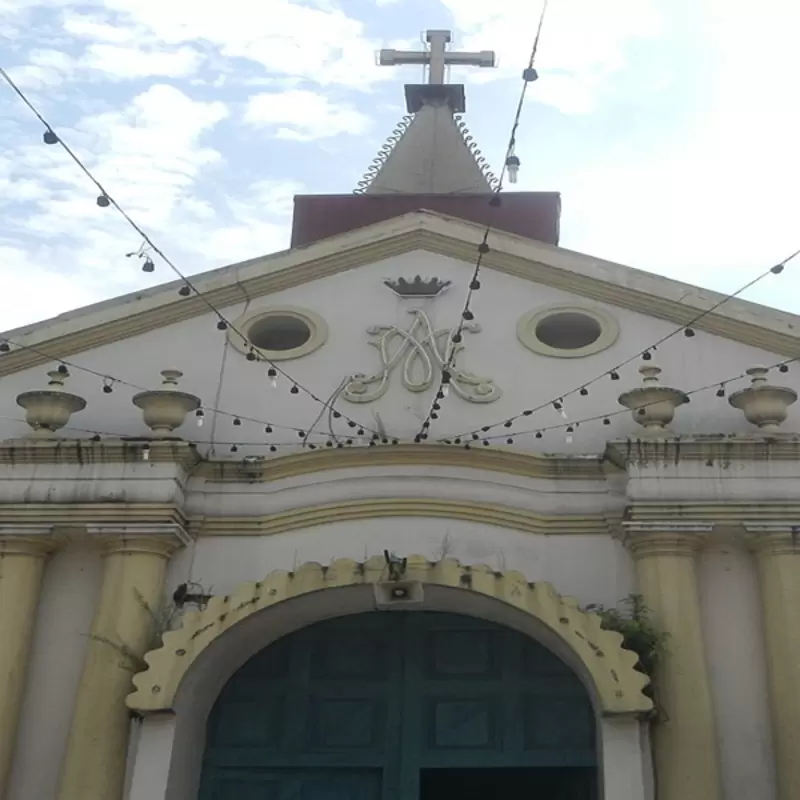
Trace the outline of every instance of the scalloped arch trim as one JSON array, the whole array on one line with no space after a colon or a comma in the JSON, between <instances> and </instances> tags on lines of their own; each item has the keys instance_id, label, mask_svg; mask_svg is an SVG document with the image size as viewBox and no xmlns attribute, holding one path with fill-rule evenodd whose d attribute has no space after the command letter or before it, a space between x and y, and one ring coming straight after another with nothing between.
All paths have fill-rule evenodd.
<instances>
[{"instance_id":1,"label":"scalloped arch trim","mask_svg":"<svg viewBox=\"0 0 800 800\"><path fill-rule=\"evenodd\" d=\"M421 556L410 556L403 580L473 592L495 598L536 618L560 638L578 657L591 677L602 714L638 714L652 710L652 702L642 691L650 680L635 668L637 655L623 647L621 634L602 629L598 615L581 611L575 599L560 597L549 583L530 584L521 573L514 571L499 573L484 565L465 566L453 559L431 562ZM347 559L335 560L328 568L313 562L304 564L296 572L278 571L270 573L263 581L241 584L233 595L213 597L203 611L185 614L181 628L164 634L162 646L146 654L147 669L133 677L135 691L127 697L128 708L144 714L170 710L179 686L188 669L211 643L245 618L292 598L310 593L351 586L376 584L386 580L386 563L382 557L374 557L362 563Z\"/></svg>"}]
</instances>

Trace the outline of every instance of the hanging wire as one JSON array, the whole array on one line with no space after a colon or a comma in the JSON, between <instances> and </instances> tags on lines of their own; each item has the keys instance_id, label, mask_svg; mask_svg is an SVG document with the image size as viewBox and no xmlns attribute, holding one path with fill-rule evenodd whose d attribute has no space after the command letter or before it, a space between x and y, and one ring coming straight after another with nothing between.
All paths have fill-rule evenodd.
<instances>
[{"instance_id":1,"label":"hanging wire","mask_svg":"<svg viewBox=\"0 0 800 800\"><path fill-rule=\"evenodd\" d=\"M456 434L456 436L468 436L475 432L486 432L501 425L511 426L507 423L512 423L523 417L527 417L557 403L563 403L564 398L577 394L584 396L588 394L588 387L606 378L619 379L619 370L638 359L651 360L651 353L664 343L682 332L690 332L689 338L694 336L694 325L729 301L735 298L770 275L780 274L788 263L800 255L800 249L797 249L781 261L767 269L735 291L722 297L710 307L698 313L686 323L656 340L643 350L639 350L633 355L623 361L568 390L536 406L475 429Z\"/></svg>"},{"instance_id":2,"label":"hanging wire","mask_svg":"<svg viewBox=\"0 0 800 800\"><path fill-rule=\"evenodd\" d=\"M468 447L475 445L479 440L484 444L501 439L512 445L514 437L532 435L541 439L544 433L557 430L576 431L580 426L599 421L610 425L612 418L631 413L630 408L616 408L611 411L553 425L528 429L514 433L512 438L508 433L486 436L476 432L447 438L437 443L448 445L453 444ZM158 440L143 436L134 436L99 430L68 425L59 430L90 434L96 442L104 436L149 449L151 445L161 442L165 444L185 443L192 447L215 444L229 447L233 453L244 447L268 447L272 453L280 449L297 447L300 442L228 441L224 442L207 440ZM317 436L324 437L322 442L314 442L308 446L314 449L334 448L358 448L385 445L395 446L408 443L396 438L384 436L374 436L364 445L359 444L357 435L346 438L339 436L330 436L318 431ZM747 372L743 371L722 380L718 380L686 391L684 395L691 396L712 389L716 390L729 384L749 377ZM767 370L777 369L781 372L787 372L790 364L800 361L800 356L781 360L768 366ZM0 415L0 419L27 425L24 419ZM636 411L664 402L656 400L636 407ZM303 439L306 432L294 429ZM63 440L80 442L86 440Z\"/></svg>"},{"instance_id":3,"label":"hanging wire","mask_svg":"<svg viewBox=\"0 0 800 800\"><path fill-rule=\"evenodd\" d=\"M471 306L474 293L480 289L480 273L484 257L491 250L487 240L493 228L495 211L501 204L501 193L507 172L519 165L519 159L515 156L516 136L527 94L528 85L538 78L534 65L544 21L548 6L548 0L544 0L527 65L522 74L523 82L500 174L495 188L489 201L489 209L487 223L480 243L477 247L478 253L461 315L455 333L450 336L446 345L446 358L442 367L440 383L424 420L415 438L416 443L428 438L428 431L432 419L437 419L441 401L447 396L455 356L458 350L457 346L462 340L465 323L475 318Z\"/></svg>"},{"instance_id":4,"label":"hanging wire","mask_svg":"<svg viewBox=\"0 0 800 800\"><path fill-rule=\"evenodd\" d=\"M79 168L99 190L100 194L97 199L98 206L103 207L113 206L141 238L147 247L164 261L183 283L182 289L186 288L205 304L218 320L217 327L221 330L229 329L241 338L258 356L259 360L268 363L272 369L285 378L296 388L327 408L326 402L315 393L294 379L278 364L269 359L262 349L253 345L245 335L235 327L195 284L179 269L153 241L150 237L117 202L71 148L64 141L4 69L0 66L0 75L45 128L44 140L46 144L59 144ZM343 414L344 419L360 424ZM144 252L144 244L139 251ZM63 359L52 359L58 361Z\"/></svg>"}]
</instances>

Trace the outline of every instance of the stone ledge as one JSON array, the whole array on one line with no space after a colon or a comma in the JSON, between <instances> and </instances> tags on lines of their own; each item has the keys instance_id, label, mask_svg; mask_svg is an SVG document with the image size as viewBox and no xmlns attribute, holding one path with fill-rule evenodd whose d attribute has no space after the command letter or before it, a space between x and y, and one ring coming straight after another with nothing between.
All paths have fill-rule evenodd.
<instances>
[{"instance_id":1,"label":"stone ledge","mask_svg":"<svg viewBox=\"0 0 800 800\"><path fill-rule=\"evenodd\" d=\"M643 437L609 441L606 447L605 457L610 463L623 470L633 465L640 466L648 464L665 463L677 464L683 461L704 461L728 463L738 461L800 461L800 433L765 435L717 435L684 437L654 438Z\"/></svg>"}]
</instances>

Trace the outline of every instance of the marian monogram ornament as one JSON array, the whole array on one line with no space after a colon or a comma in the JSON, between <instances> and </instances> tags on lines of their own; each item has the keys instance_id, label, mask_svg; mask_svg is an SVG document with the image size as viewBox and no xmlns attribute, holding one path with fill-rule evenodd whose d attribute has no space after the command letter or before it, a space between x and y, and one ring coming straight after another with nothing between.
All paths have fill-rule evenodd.
<instances>
[{"instance_id":1,"label":"marian monogram ornament","mask_svg":"<svg viewBox=\"0 0 800 800\"><path fill-rule=\"evenodd\" d=\"M418 308L409 310L412 323L405 329L392 325L381 325L368 328L367 333L373 338L369 343L378 350L382 367L373 374L355 373L342 390L342 396L350 402L367 403L382 397L388 390L392 373L399 371L401 384L411 392L423 392L440 380L443 367L449 363L450 389L462 399L476 403L489 403L498 399L502 393L491 378L477 376L459 367L458 356L464 349L464 344L452 342L458 327L434 329L426 313ZM480 331L479 323L469 322L461 326L462 333L476 334Z\"/></svg>"}]
</instances>

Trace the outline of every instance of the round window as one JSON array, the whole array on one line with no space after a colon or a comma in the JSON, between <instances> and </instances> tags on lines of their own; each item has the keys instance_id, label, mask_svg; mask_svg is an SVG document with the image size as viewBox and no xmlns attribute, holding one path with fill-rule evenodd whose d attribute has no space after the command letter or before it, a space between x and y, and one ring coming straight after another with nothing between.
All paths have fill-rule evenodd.
<instances>
[{"instance_id":1,"label":"round window","mask_svg":"<svg viewBox=\"0 0 800 800\"><path fill-rule=\"evenodd\" d=\"M312 336L311 328L306 321L299 317L282 314L276 314L263 317L253 322L247 330L247 335L250 341L255 347L266 350L281 352L298 348L305 344Z\"/></svg>"},{"instance_id":2,"label":"round window","mask_svg":"<svg viewBox=\"0 0 800 800\"><path fill-rule=\"evenodd\" d=\"M246 336L246 341L239 335L229 333L229 341L237 349L245 355L254 347L260 350L272 360L285 360L297 358L312 352L322 345L327 339L328 331L325 321L317 314L309 310L286 306L280 306L252 312L243 316L235 322L233 328Z\"/></svg>"},{"instance_id":3,"label":"round window","mask_svg":"<svg viewBox=\"0 0 800 800\"><path fill-rule=\"evenodd\" d=\"M586 356L602 351L615 342L619 332L617 322L601 309L564 306L530 311L520 319L517 326L517 334L520 341L527 348L540 354L555 357L570 358Z\"/></svg>"},{"instance_id":4,"label":"round window","mask_svg":"<svg viewBox=\"0 0 800 800\"><path fill-rule=\"evenodd\" d=\"M535 327L535 336L546 345L555 349L566 350L573 350L586 347L597 341L602 334L602 326L596 318L581 313L565 311L552 314L543 318Z\"/></svg>"}]
</instances>

